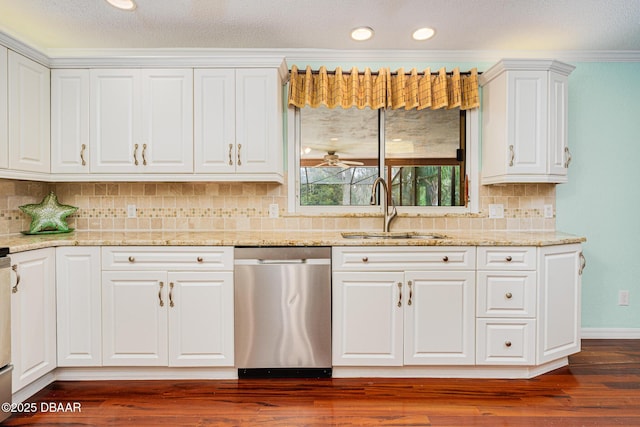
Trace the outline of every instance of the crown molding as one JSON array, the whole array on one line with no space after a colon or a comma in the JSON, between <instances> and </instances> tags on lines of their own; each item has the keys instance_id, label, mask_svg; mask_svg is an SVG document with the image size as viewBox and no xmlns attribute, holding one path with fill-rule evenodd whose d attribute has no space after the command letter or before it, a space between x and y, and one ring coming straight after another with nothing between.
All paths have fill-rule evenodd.
<instances>
[{"instance_id":1,"label":"crown molding","mask_svg":"<svg viewBox=\"0 0 640 427\"><path fill-rule=\"evenodd\" d=\"M0 44L12 50L37 62L46 67L50 67L50 58L40 50L36 49L12 36L0 31Z\"/></svg>"},{"instance_id":2,"label":"crown molding","mask_svg":"<svg viewBox=\"0 0 640 427\"><path fill-rule=\"evenodd\" d=\"M321 49L97 49L48 49L47 58L52 68L89 67L160 66L271 66L285 59L287 63L305 66L311 62L346 64L350 67L354 62L371 63L382 63L467 62L492 64L504 58L521 59L554 59L565 62L640 62L640 51L545 51L523 50L519 51L483 50L430 51L422 50L343 50Z\"/></svg>"},{"instance_id":3,"label":"crown molding","mask_svg":"<svg viewBox=\"0 0 640 427\"><path fill-rule=\"evenodd\" d=\"M501 60L487 70L483 72L479 79L479 82L482 87L506 71L518 71L523 70L530 71L534 70L541 71L553 71L562 75L567 76L577 67L556 60L544 59L514 59L510 58Z\"/></svg>"},{"instance_id":4,"label":"crown molding","mask_svg":"<svg viewBox=\"0 0 640 427\"><path fill-rule=\"evenodd\" d=\"M380 64L393 62L406 63L443 62L487 63L484 68L504 58L521 59L553 59L566 62L640 62L640 50L620 51L552 51L530 50L358 50L332 49L231 49L209 48L135 49L63 49L34 47L30 44L0 30L0 44L1 44L50 68L130 67L204 67L208 66L255 67L280 67L284 59L289 64L304 66L311 62L344 64L350 67L356 62Z\"/></svg>"}]
</instances>

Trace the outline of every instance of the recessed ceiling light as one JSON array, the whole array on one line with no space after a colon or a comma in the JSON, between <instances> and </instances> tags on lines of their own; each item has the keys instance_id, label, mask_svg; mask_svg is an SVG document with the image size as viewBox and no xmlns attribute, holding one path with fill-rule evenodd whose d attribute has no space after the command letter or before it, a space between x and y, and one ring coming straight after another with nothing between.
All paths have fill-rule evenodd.
<instances>
[{"instance_id":1,"label":"recessed ceiling light","mask_svg":"<svg viewBox=\"0 0 640 427\"><path fill-rule=\"evenodd\" d=\"M107 0L108 3L117 8L123 10L129 11L133 11L136 7L136 3L132 0Z\"/></svg>"},{"instance_id":2,"label":"recessed ceiling light","mask_svg":"<svg viewBox=\"0 0 640 427\"><path fill-rule=\"evenodd\" d=\"M421 28L414 31L413 36L412 34L413 39L419 41L423 41L428 39L432 37L435 33L435 31L431 28L430 28L424 27L426 28Z\"/></svg>"},{"instance_id":3,"label":"recessed ceiling light","mask_svg":"<svg viewBox=\"0 0 640 427\"><path fill-rule=\"evenodd\" d=\"M360 27L353 29L351 33L351 37L353 40L360 41L364 41L368 40L372 37L374 32L372 28L368 27Z\"/></svg>"}]
</instances>

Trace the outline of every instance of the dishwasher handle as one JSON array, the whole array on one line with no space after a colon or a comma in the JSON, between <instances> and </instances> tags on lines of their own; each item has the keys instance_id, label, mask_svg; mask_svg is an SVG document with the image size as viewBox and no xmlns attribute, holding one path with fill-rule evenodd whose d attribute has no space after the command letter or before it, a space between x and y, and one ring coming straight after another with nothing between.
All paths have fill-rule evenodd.
<instances>
[{"instance_id":1,"label":"dishwasher handle","mask_svg":"<svg viewBox=\"0 0 640 427\"><path fill-rule=\"evenodd\" d=\"M292 259L271 259L260 258L256 259L236 259L234 262L235 265L245 265L249 266L270 265L331 265L331 259L327 259L323 258L322 259L312 258L300 259L302 258Z\"/></svg>"},{"instance_id":2,"label":"dishwasher handle","mask_svg":"<svg viewBox=\"0 0 640 427\"><path fill-rule=\"evenodd\" d=\"M268 265L275 264L305 264L307 263L307 259L259 259L257 260L258 264Z\"/></svg>"}]
</instances>

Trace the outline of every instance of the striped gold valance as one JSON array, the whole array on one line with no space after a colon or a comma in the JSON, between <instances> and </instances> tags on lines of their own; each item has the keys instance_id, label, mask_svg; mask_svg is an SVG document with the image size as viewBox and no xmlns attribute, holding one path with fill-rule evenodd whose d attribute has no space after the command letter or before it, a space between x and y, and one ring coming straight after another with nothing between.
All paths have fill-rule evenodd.
<instances>
[{"instance_id":1,"label":"striped gold valance","mask_svg":"<svg viewBox=\"0 0 640 427\"><path fill-rule=\"evenodd\" d=\"M449 74L443 67L436 73L432 74L429 68L420 73L414 68L407 74L402 67L392 74L388 68L382 68L374 73L367 67L362 73L355 67L349 72L343 72L339 67L333 72L329 72L323 65L318 71L314 71L307 65L305 73L300 73L297 67L293 65L290 74L288 104L301 108L308 105L313 108L324 106L328 108L354 108L362 109L368 107L372 109L389 108L420 109L459 108L465 110L479 107L478 84L478 74L475 68L462 75L457 67Z\"/></svg>"}]
</instances>

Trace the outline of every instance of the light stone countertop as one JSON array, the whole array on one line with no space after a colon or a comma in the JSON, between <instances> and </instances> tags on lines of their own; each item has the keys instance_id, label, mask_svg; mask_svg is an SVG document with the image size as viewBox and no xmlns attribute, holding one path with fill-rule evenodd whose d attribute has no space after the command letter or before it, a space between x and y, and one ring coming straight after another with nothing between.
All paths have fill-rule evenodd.
<instances>
[{"instance_id":1,"label":"light stone countertop","mask_svg":"<svg viewBox=\"0 0 640 427\"><path fill-rule=\"evenodd\" d=\"M546 232L504 231L422 231L421 234L438 234L445 237L438 239L345 239L338 231L316 232L292 231L211 231L76 231L64 234L31 235L13 234L0 235L0 247L8 247L11 253L49 247L68 246L253 246L545 246L586 242L586 238L555 231Z\"/></svg>"}]
</instances>

